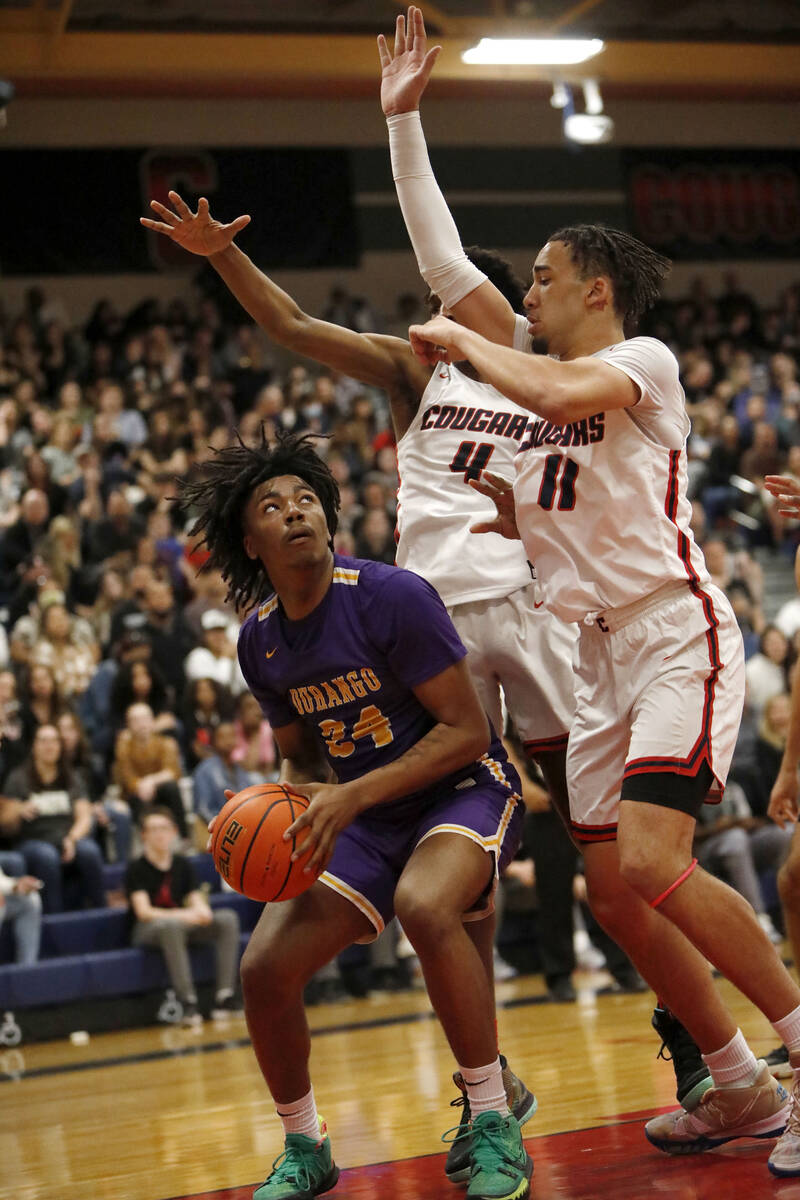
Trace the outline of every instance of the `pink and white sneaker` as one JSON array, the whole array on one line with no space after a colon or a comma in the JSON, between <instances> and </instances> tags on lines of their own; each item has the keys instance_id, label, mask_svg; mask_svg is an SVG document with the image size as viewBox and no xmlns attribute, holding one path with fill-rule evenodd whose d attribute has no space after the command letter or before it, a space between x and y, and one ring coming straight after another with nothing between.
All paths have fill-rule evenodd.
<instances>
[{"instance_id":1,"label":"pink and white sneaker","mask_svg":"<svg viewBox=\"0 0 800 1200\"><path fill-rule=\"evenodd\" d=\"M645 1135L651 1143L664 1152L672 1155L701 1153L740 1137L775 1138L782 1134L792 1111L792 1098L783 1086L771 1075L765 1061L759 1060L759 1072L753 1084L744 1088L708 1089L692 1112L681 1109L651 1119L645 1126Z\"/></svg>"},{"instance_id":2,"label":"pink and white sneaker","mask_svg":"<svg viewBox=\"0 0 800 1200\"><path fill-rule=\"evenodd\" d=\"M789 1054L789 1062L793 1070L793 1077L791 1107L784 1132L779 1139L769 1157L768 1168L772 1174L781 1177L800 1176L800 1054Z\"/></svg>"}]
</instances>

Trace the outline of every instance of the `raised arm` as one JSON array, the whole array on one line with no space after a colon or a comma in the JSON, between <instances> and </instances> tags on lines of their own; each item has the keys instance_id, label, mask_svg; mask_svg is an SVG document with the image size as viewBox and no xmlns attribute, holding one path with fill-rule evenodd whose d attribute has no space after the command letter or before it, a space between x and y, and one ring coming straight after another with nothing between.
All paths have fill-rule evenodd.
<instances>
[{"instance_id":1,"label":"raised arm","mask_svg":"<svg viewBox=\"0 0 800 1200\"><path fill-rule=\"evenodd\" d=\"M381 104L387 118L393 176L403 216L422 276L456 320L502 346L513 344L515 314L503 295L465 255L458 231L431 168L418 107L441 47L428 50L422 10L410 5L407 20L401 14L397 19L393 54L382 34L377 40L381 67Z\"/></svg>"},{"instance_id":2,"label":"raised arm","mask_svg":"<svg viewBox=\"0 0 800 1200\"><path fill-rule=\"evenodd\" d=\"M169 192L174 211L154 200L150 207L163 219L140 218L142 225L166 236L190 252L206 258L241 305L275 342L297 353L387 392L400 437L416 411L430 374L414 357L406 340L381 335L360 333L314 318L303 312L293 299L262 272L235 244L233 239L251 220L243 215L225 226L212 218L206 198L199 199L197 212L193 213L177 192Z\"/></svg>"}]
</instances>

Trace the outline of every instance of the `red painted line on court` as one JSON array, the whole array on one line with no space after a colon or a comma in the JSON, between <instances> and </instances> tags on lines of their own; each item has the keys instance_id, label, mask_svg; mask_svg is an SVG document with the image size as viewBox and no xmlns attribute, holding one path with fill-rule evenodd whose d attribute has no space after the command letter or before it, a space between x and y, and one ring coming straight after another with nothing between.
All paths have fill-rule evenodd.
<instances>
[{"instance_id":1,"label":"red painted line on court","mask_svg":"<svg viewBox=\"0 0 800 1200\"><path fill-rule=\"evenodd\" d=\"M639 1117L649 1117L663 1109L633 1115L629 1122L524 1139L535 1164L532 1186L532 1200L693 1200L745 1200L775 1196L783 1200L800 1200L800 1181L778 1180L769 1174L766 1163L773 1141L743 1140L702 1155L673 1157L661 1154L646 1142ZM332 1200L457 1200L464 1195L443 1176L444 1154L433 1155L342 1170L339 1182L330 1194ZM250 1200L257 1182L245 1186L177 1198L172 1200Z\"/></svg>"}]
</instances>

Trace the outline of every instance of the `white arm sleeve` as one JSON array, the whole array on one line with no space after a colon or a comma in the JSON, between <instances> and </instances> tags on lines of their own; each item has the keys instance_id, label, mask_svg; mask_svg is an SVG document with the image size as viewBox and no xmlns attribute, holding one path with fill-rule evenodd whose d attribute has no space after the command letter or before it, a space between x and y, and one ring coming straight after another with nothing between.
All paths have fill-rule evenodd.
<instances>
[{"instance_id":1,"label":"white arm sleeve","mask_svg":"<svg viewBox=\"0 0 800 1200\"><path fill-rule=\"evenodd\" d=\"M485 281L488 277L471 263L463 251L458 231L432 171L418 111L389 116L387 120L393 176L402 212L417 260L421 275L446 307L451 308Z\"/></svg>"}]
</instances>

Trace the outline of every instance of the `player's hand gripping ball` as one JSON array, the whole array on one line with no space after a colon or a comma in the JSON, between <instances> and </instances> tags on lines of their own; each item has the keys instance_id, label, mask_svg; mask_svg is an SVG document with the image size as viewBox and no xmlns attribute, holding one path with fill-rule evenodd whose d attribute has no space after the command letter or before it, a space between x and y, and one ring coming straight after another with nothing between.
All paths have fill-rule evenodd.
<instances>
[{"instance_id":1,"label":"player's hand gripping ball","mask_svg":"<svg viewBox=\"0 0 800 1200\"><path fill-rule=\"evenodd\" d=\"M309 800L284 784L256 784L244 789L228 800L220 812L215 826L211 850L216 868L223 879L235 890L254 900L262 902L284 901L298 896L313 884L317 875L303 872L309 855L302 856L292 863L291 856L307 839L310 830L303 829L288 841L283 840L283 833L309 804Z\"/></svg>"}]
</instances>

